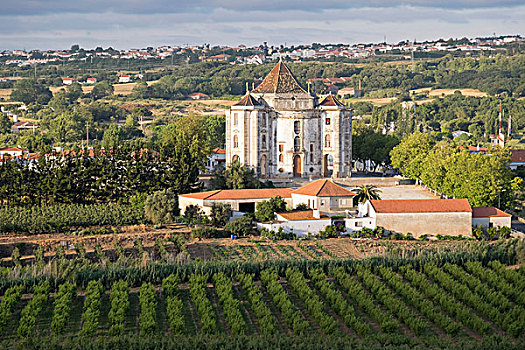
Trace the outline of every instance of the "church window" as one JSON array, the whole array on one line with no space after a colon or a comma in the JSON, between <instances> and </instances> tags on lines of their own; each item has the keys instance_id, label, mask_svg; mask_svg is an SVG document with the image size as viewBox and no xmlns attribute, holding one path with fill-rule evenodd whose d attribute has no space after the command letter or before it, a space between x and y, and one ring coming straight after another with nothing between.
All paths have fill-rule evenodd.
<instances>
[{"instance_id":1,"label":"church window","mask_svg":"<svg viewBox=\"0 0 525 350\"><path fill-rule=\"evenodd\" d=\"M284 162L284 158L283 154L280 154L279 157L279 162L282 163Z\"/></svg>"},{"instance_id":2,"label":"church window","mask_svg":"<svg viewBox=\"0 0 525 350\"><path fill-rule=\"evenodd\" d=\"M238 136L236 135L234 135L233 140L233 146L234 148L238 148Z\"/></svg>"},{"instance_id":3,"label":"church window","mask_svg":"<svg viewBox=\"0 0 525 350\"><path fill-rule=\"evenodd\" d=\"M233 113L233 122L234 126L238 126L238 117L237 113Z\"/></svg>"},{"instance_id":4,"label":"church window","mask_svg":"<svg viewBox=\"0 0 525 350\"><path fill-rule=\"evenodd\" d=\"M325 138L325 148L330 148L331 146L331 139L330 135L326 135Z\"/></svg>"},{"instance_id":5,"label":"church window","mask_svg":"<svg viewBox=\"0 0 525 350\"><path fill-rule=\"evenodd\" d=\"M298 121L294 121L294 132L295 134L299 134L300 132L300 122Z\"/></svg>"},{"instance_id":6,"label":"church window","mask_svg":"<svg viewBox=\"0 0 525 350\"><path fill-rule=\"evenodd\" d=\"M284 145L283 144L279 144L279 152L281 152L281 154L284 150Z\"/></svg>"},{"instance_id":7,"label":"church window","mask_svg":"<svg viewBox=\"0 0 525 350\"><path fill-rule=\"evenodd\" d=\"M326 118L325 120L325 124L328 125L332 124L331 123L331 122L330 118Z\"/></svg>"},{"instance_id":8,"label":"church window","mask_svg":"<svg viewBox=\"0 0 525 350\"><path fill-rule=\"evenodd\" d=\"M263 134L262 137L262 148L265 149L266 147L266 135Z\"/></svg>"},{"instance_id":9,"label":"church window","mask_svg":"<svg viewBox=\"0 0 525 350\"><path fill-rule=\"evenodd\" d=\"M314 145L312 144L310 144L310 162L313 163L314 161Z\"/></svg>"},{"instance_id":10,"label":"church window","mask_svg":"<svg viewBox=\"0 0 525 350\"><path fill-rule=\"evenodd\" d=\"M266 127L266 113L263 113L261 116L261 125L262 127Z\"/></svg>"},{"instance_id":11,"label":"church window","mask_svg":"<svg viewBox=\"0 0 525 350\"><path fill-rule=\"evenodd\" d=\"M294 152L299 152L300 150L300 146L301 142L300 141L300 137L296 136L294 139Z\"/></svg>"}]
</instances>

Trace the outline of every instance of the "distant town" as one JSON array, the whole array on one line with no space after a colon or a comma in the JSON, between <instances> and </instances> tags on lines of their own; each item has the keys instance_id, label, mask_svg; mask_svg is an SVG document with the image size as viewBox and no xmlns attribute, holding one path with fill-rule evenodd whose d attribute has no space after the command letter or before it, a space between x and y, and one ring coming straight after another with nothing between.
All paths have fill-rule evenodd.
<instances>
[{"instance_id":1,"label":"distant town","mask_svg":"<svg viewBox=\"0 0 525 350\"><path fill-rule=\"evenodd\" d=\"M198 54L199 61L208 62L226 61L235 64L259 64L285 57L295 61L331 59L353 59L385 54L399 55L404 59L412 59L414 55L425 53L450 52L461 52L465 54L485 52L495 52L509 45L523 42L521 35L509 35L480 38L442 39L421 42L415 41L402 41L398 43L386 43L336 44L326 44L314 43L310 45L286 46L269 46L265 43L258 46L239 45L235 47L225 46L210 46L210 44L173 46L165 45L156 48L151 47L120 50L98 47L94 49L84 49L74 44L70 49L52 50L28 50L22 49L0 51L0 64L21 66L72 61L88 62L94 58L122 59L159 60L171 59L172 56L184 56L190 54Z\"/></svg>"}]
</instances>

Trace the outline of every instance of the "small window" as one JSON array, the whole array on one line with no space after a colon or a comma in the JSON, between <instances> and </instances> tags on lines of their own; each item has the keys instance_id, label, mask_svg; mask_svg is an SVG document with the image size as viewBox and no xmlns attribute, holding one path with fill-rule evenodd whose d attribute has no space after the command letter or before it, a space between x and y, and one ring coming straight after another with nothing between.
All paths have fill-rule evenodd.
<instances>
[{"instance_id":1,"label":"small window","mask_svg":"<svg viewBox=\"0 0 525 350\"><path fill-rule=\"evenodd\" d=\"M331 139L330 135L326 135L325 138L325 148L330 148L331 146Z\"/></svg>"},{"instance_id":2,"label":"small window","mask_svg":"<svg viewBox=\"0 0 525 350\"><path fill-rule=\"evenodd\" d=\"M284 149L284 145L283 144L279 144L279 152L281 152L282 153Z\"/></svg>"},{"instance_id":3,"label":"small window","mask_svg":"<svg viewBox=\"0 0 525 350\"><path fill-rule=\"evenodd\" d=\"M233 122L234 126L238 126L238 117L237 113L233 113Z\"/></svg>"},{"instance_id":4,"label":"small window","mask_svg":"<svg viewBox=\"0 0 525 350\"><path fill-rule=\"evenodd\" d=\"M263 134L262 137L262 148L265 149L266 147L266 135Z\"/></svg>"},{"instance_id":5,"label":"small window","mask_svg":"<svg viewBox=\"0 0 525 350\"><path fill-rule=\"evenodd\" d=\"M294 132L295 134L299 134L300 132L300 122L298 121L294 121Z\"/></svg>"},{"instance_id":6,"label":"small window","mask_svg":"<svg viewBox=\"0 0 525 350\"><path fill-rule=\"evenodd\" d=\"M261 116L261 125L264 127L266 127L267 123L266 125L266 113L263 113Z\"/></svg>"},{"instance_id":7,"label":"small window","mask_svg":"<svg viewBox=\"0 0 525 350\"><path fill-rule=\"evenodd\" d=\"M355 227L362 227L362 222L356 222L355 225Z\"/></svg>"},{"instance_id":8,"label":"small window","mask_svg":"<svg viewBox=\"0 0 525 350\"><path fill-rule=\"evenodd\" d=\"M279 157L279 162L282 163L284 162L284 158L283 154L280 154Z\"/></svg>"},{"instance_id":9,"label":"small window","mask_svg":"<svg viewBox=\"0 0 525 350\"><path fill-rule=\"evenodd\" d=\"M233 142L233 146L234 148L238 148L238 136L236 135L234 135Z\"/></svg>"},{"instance_id":10,"label":"small window","mask_svg":"<svg viewBox=\"0 0 525 350\"><path fill-rule=\"evenodd\" d=\"M297 135L294 139L294 152L298 152L300 151L300 147L301 143L300 139Z\"/></svg>"},{"instance_id":11,"label":"small window","mask_svg":"<svg viewBox=\"0 0 525 350\"><path fill-rule=\"evenodd\" d=\"M323 200L321 200L320 203L321 206L325 205L325 201Z\"/></svg>"},{"instance_id":12,"label":"small window","mask_svg":"<svg viewBox=\"0 0 525 350\"><path fill-rule=\"evenodd\" d=\"M331 122L330 118L326 118L325 120L325 124L328 125L332 124L331 123Z\"/></svg>"},{"instance_id":13,"label":"small window","mask_svg":"<svg viewBox=\"0 0 525 350\"><path fill-rule=\"evenodd\" d=\"M346 200L342 199L341 201L341 205L346 205Z\"/></svg>"},{"instance_id":14,"label":"small window","mask_svg":"<svg viewBox=\"0 0 525 350\"><path fill-rule=\"evenodd\" d=\"M310 144L310 163L313 163L314 161L314 145L312 144Z\"/></svg>"}]
</instances>

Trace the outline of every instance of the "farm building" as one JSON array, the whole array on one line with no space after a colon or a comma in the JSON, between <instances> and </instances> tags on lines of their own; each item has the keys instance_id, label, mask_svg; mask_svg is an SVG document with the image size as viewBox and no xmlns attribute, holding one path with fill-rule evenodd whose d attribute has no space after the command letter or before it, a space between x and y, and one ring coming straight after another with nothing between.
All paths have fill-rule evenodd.
<instances>
[{"instance_id":1,"label":"farm building","mask_svg":"<svg viewBox=\"0 0 525 350\"><path fill-rule=\"evenodd\" d=\"M257 228L259 229L264 228L271 231L278 231L281 226L286 233L293 233L300 237L309 235L310 234L316 234L320 231L331 225L332 221L330 217L322 213L318 210L299 210L301 211L293 210L293 211L277 213L275 215L275 220L270 222L257 223Z\"/></svg>"},{"instance_id":2,"label":"farm building","mask_svg":"<svg viewBox=\"0 0 525 350\"><path fill-rule=\"evenodd\" d=\"M511 223L512 215L506 213L496 208L492 207L472 207L472 226L480 226L484 228L505 226L511 228Z\"/></svg>"},{"instance_id":3,"label":"farm building","mask_svg":"<svg viewBox=\"0 0 525 350\"><path fill-rule=\"evenodd\" d=\"M352 208L354 206L353 199L356 194L326 179L323 179L315 181L295 190L289 188L259 189L219 190L188 194L183 194L179 196L179 208L183 212L188 205L199 205L207 215L211 212L211 206L215 203L223 203L230 204L233 211L243 212L254 212L257 203L280 195L286 202L289 208L294 208L300 204L304 204L313 209L327 211L339 211Z\"/></svg>"}]
</instances>

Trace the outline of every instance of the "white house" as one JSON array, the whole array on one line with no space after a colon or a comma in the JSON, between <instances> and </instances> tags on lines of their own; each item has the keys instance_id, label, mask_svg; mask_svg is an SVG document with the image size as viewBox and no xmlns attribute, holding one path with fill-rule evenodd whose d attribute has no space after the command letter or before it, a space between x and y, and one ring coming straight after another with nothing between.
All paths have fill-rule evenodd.
<instances>
[{"instance_id":1,"label":"white house","mask_svg":"<svg viewBox=\"0 0 525 350\"><path fill-rule=\"evenodd\" d=\"M212 173L214 169L218 166L224 166L226 162L226 153L225 149L217 148L212 151L212 153L208 158L208 160L206 164L206 169L207 173Z\"/></svg>"},{"instance_id":2,"label":"white house","mask_svg":"<svg viewBox=\"0 0 525 350\"><path fill-rule=\"evenodd\" d=\"M119 77L119 81L117 82L122 83L127 83L131 82L131 78L130 75L122 75L120 76Z\"/></svg>"},{"instance_id":3,"label":"white house","mask_svg":"<svg viewBox=\"0 0 525 350\"><path fill-rule=\"evenodd\" d=\"M72 78L67 77L63 77L62 79L62 83L65 85L70 85L77 81L76 80Z\"/></svg>"},{"instance_id":4,"label":"white house","mask_svg":"<svg viewBox=\"0 0 525 350\"><path fill-rule=\"evenodd\" d=\"M318 234L319 232L332 224L330 217L322 213L318 210L313 210L297 211L293 211L276 213L274 221L262 223L257 223L257 228L259 229L264 228L273 231L277 231L282 227L283 231L287 233L294 233L299 237Z\"/></svg>"},{"instance_id":5,"label":"white house","mask_svg":"<svg viewBox=\"0 0 525 350\"><path fill-rule=\"evenodd\" d=\"M525 150L510 150L511 156L511 162L509 165L510 169L514 170L518 168L517 167L521 166L525 166Z\"/></svg>"},{"instance_id":6,"label":"white house","mask_svg":"<svg viewBox=\"0 0 525 350\"><path fill-rule=\"evenodd\" d=\"M496 208L492 207L472 207L472 226L480 226L484 228L495 227L500 227L505 226L511 228L511 223L512 215L506 213Z\"/></svg>"}]
</instances>

